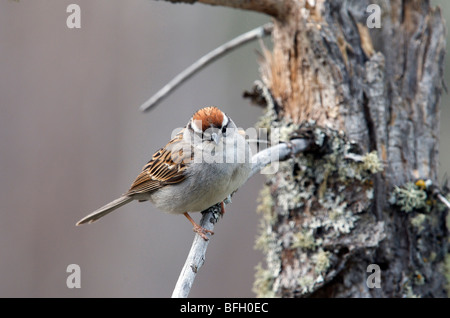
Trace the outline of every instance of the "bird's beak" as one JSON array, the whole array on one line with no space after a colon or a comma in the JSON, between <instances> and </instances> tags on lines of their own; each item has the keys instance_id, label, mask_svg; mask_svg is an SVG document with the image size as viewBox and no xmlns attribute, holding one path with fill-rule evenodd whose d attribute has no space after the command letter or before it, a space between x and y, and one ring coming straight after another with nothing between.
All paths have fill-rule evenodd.
<instances>
[{"instance_id":1,"label":"bird's beak","mask_svg":"<svg viewBox=\"0 0 450 318\"><path fill-rule=\"evenodd\" d=\"M213 141L217 144L219 143L220 139L220 135L216 133L212 133L211 137Z\"/></svg>"}]
</instances>

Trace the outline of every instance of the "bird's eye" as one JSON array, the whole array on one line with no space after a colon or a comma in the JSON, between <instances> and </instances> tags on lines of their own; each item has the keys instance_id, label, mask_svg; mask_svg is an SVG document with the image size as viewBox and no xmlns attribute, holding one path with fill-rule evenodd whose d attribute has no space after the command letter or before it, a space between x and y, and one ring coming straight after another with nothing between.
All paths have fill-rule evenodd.
<instances>
[{"instance_id":1,"label":"bird's eye","mask_svg":"<svg viewBox=\"0 0 450 318\"><path fill-rule=\"evenodd\" d=\"M221 130L222 135L224 135L225 137L227 130L227 126L229 125L226 125L222 127Z\"/></svg>"}]
</instances>

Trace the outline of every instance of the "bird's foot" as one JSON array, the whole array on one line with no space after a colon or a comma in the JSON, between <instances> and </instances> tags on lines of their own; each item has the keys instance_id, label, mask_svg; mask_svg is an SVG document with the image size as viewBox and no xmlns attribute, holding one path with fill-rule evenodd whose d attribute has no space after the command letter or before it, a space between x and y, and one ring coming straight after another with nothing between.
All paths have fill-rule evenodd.
<instances>
[{"instance_id":1,"label":"bird's foot","mask_svg":"<svg viewBox=\"0 0 450 318\"><path fill-rule=\"evenodd\" d=\"M210 240L209 239L207 235L208 233L212 235L214 235L214 232L210 230L208 230L204 228L197 224L195 224L193 228L193 231L203 238L206 241Z\"/></svg>"}]
</instances>

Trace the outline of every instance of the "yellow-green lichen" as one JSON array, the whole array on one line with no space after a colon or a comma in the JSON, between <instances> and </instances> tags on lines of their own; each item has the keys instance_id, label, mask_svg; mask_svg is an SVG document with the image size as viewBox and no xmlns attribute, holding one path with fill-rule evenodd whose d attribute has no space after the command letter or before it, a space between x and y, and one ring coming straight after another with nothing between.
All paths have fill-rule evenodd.
<instances>
[{"instance_id":1,"label":"yellow-green lichen","mask_svg":"<svg viewBox=\"0 0 450 318\"><path fill-rule=\"evenodd\" d=\"M302 294L309 294L327 278L332 264L334 250L324 251L323 240L333 240L340 236L345 237L354 229L363 212L370 207L370 202L373 198L373 174L381 171L383 167L375 151L362 157L358 148L338 132L310 125L305 131L299 131L297 136L314 136L314 144L309 152L298 155L280 163L276 174L266 175L268 184L276 189L273 193L267 185L260 193L260 205L257 209L262 215L259 235L254 246L264 251L267 270L260 265L256 270L254 290L258 296L279 294L283 286L296 284L296 290ZM287 140L291 134L295 134L298 127L284 120L272 122L271 129L280 128L276 137ZM291 273L281 264L293 264ZM281 253L283 249L289 249L289 253Z\"/></svg>"},{"instance_id":2,"label":"yellow-green lichen","mask_svg":"<svg viewBox=\"0 0 450 318\"><path fill-rule=\"evenodd\" d=\"M401 211L408 212L415 210L425 209L428 213L432 207L427 203L427 195L426 191L422 189L418 186L412 182L408 182L402 187L396 186L389 200L390 203L399 206Z\"/></svg>"},{"instance_id":3,"label":"yellow-green lichen","mask_svg":"<svg viewBox=\"0 0 450 318\"><path fill-rule=\"evenodd\" d=\"M330 252L321 250L314 255L314 259L313 260L315 264L315 272L319 274L326 271L330 266Z\"/></svg>"},{"instance_id":4,"label":"yellow-green lichen","mask_svg":"<svg viewBox=\"0 0 450 318\"><path fill-rule=\"evenodd\" d=\"M282 125L279 130L279 139L281 142L285 142L289 141L293 133L298 130L299 126L292 123L291 123L287 125Z\"/></svg>"},{"instance_id":5,"label":"yellow-green lichen","mask_svg":"<svg viewBox=\"0 0 450 318\"><path fill-rule=\"evenodd\" d=\"M333 228L334 232L345 234L349 233L354 227L355 223L358 219L358 216L354 214L351 210L347 209L347 202L343 200L340 196L336 196L332 191L328 189L325 196L324 200L319 201L323 207L327 209L328 213L328 218L316 219L315 222L311 223L311 226L315 228L319 227L323 227L326 229Z\"/></svg>"},{"instance_id":6,"label":"yellow-green lichen","mask_svg":"<svg viewBox=\"0 0 450 318\"><path fill-rule=\"evenodd\" d=\"M313 289L315 282L313 275L305 275L298 278L298 284L301 290L301 293L304 294L308 293L313 291Z\"/></svg>"},{"instance_id":7,"label":"yellow-green lichen","mask_svg":"<svg viewBox=\"0 0 450 318\"><path fill-rule=\"evenodd\" d=\"M258 122L255 123L255 127L258 128L266 129L269 133L270 132L271 124L270 124L272 120L271 116L266 113L266 115L261 116L258 121Z\"/></svg>"},{"instance_id":8,"label":"yellow-green lichen","mask_svg":"<svg viewBox=\"0 0 450 318\"><path fill-rule=\"evenodd\" d=\"M418 213L415 217L411 218L410 223L416 228L418 233L422 232L424 228L424 222L426 221L427 217L426 215L422 213Z\"/></svg>"},{"instance_id":9,"label":"yellow-green lichen","mask_svg":"<svg viewBox=\"0 0 450 318\"><path fill-rule=\"evenodd\" d=\"M284 178L277 179L277 197L276 204L281 207L280 211L287 213L291 210L301 207L303 205L304 197L301 190L296 182L296 178L293 174L293 167L294 161L291 159L280 163L278 173L283 175Z\"/></svg>"},{"instance_id":10,"label":"yellow-green lichen","mask_svg":"<svg viewBox=\"0 0 450 318\"><path fill-rule=\"evenodd\" d=\"M365 154L362 158L362 163L361 168L368 171L373 174L383 171L384 169L383 163L380 160L376 151L372 151L372 152Z\"/></svg>"},{"instance_id":11,"label":"yellow-green lichen","mask_svg":"<svg viewBox=\"0 0 450 318\"><path fill-rule=\"evenodd\" d=\"M273 212L273 208L274 202L272 196L270 192L270 187L266 185L264 185L259 194L258 201L257 212L262 214L263 219L270 224L274 223L276 219L275 213Z\"/></svg>"},{"instance_id":12,"label":"yellow-green lichen","mask_svg":"<svg viewBox=\"0 0 450 318\"><path fill-rule=\"evenodd\" d=\"M294 234L293 238L293 242L291 246L293 248L300 248L308 250L313 250L316 248L317 244L314 238L314 237L312 229L308 230L304 230Z\"/></svg>"},{"instance_id":13,"label":"yellow-green lichen","mask_svg":"<svg viewBox=\"0 0 450 318\"><path fill-rule=\"evenodd\" d=\"M261 298L271 298L276 297L272 289L273 282L274 278L271 274L269 270L263 268L260 262L255 268L255 279L252 290L256 295L256 297Z\"/></svg>"},{"instance_id":14,"label":"yellow-green lichen","mask_svg":"<svg viewBox=\"0 0 450 318\"><path fill-rule=\"evenodd\" d=\"M269 242L271 238L271 236L270 235L266 229L267 227L265 223L261 222L260 225L259 233L255 241L254 249L264 251L262 252L267 253L269 248Z\"/></svg>"}]
</instances>

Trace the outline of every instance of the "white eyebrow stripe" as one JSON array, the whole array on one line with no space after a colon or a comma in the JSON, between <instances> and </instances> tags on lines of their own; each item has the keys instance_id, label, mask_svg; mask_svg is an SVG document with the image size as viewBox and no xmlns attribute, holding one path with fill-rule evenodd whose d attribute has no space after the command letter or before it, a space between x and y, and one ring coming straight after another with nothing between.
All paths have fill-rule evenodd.
<instances>
[{"instance_id":1,"label":"white eyebrow stripe","mask_svg":"<svg viewBox=\"0 0 450 318\"><path fill-rule=\"evenodd\" d=\"M193 130L198 133L202 133L203 132L201 126L202 128L202 121L200 120L193 120L195 121L191 121L190 123Z\"/></svg>"},{"instance_id":2,"label":"white eyebrow stripe","mask_svg":"<svg viewBox=\"0 0 450 318\"><path fill-rule=\"evenodd\" d=\"M227 115L224 114L222 123L222 127L226 127L224 126L228 125L229 120Z\"/></svg>"}]
</instances>

